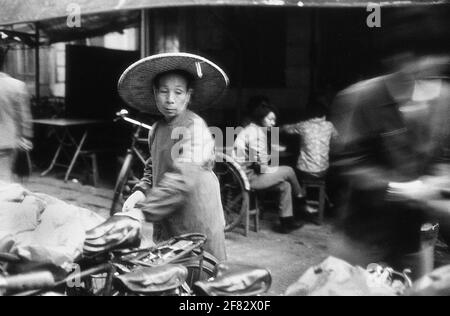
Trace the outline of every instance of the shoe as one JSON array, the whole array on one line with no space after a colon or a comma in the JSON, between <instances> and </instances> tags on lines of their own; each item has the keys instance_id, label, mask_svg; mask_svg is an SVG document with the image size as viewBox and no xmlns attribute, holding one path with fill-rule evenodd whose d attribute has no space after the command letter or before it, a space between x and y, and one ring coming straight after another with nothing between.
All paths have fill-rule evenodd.
<instances>
[{"instance_id":1,"label":"shoe","mask_svg":"<svg viewBox=\"0 0 450 316\"><path fill-rule=\"evenodd\" d=\"M305 223L295 220L294 217L290 217L288 218L280 218L280 232L286 234L299 229L303 227Z\"/></svg>"},{"instance_id":2,"label":"shoe","mask_svg":"<svg viewBox=\"0 0 450 316\"><path fill-rule=\"evenodd\" d=\"M316 208L309 205L307 205L306 208L306 213L313 215L317 215L319 214L319 210Z\"/></svg>"},{"instance_id":3,"label":"shoe","mask_svg":"<svg viewBox=\"0 0 450 316\"><path fill-rule=\"evenodd\" d=\"M320 226L321 224L319 220L318 215L317 213L313 213L305 212L304 214L303 212L303 217L302 217L305 221L313 224L317 226Z\"/></svg>"},{"instance_id":4,"label":"shoe","mask_svg":"<svg viewBox=\"0 0 450 316\"><path fill-rule=\"evenodd\" d=\"M299 199L295 202L294 209L295 218L298 219L302 220L303 218L303 214L307 212L307 203L306 198L303 198Z\"/></svg>"}]
</instances>

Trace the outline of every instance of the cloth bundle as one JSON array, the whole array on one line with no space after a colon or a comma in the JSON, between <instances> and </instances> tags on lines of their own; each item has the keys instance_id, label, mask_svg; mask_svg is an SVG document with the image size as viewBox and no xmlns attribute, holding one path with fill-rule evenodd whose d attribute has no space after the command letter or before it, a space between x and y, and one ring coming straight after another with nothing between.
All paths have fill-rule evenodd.
<instances>
[{"instance_id":1,"label":"cloth bundle","mask_svg":"<svg viewBox=\"0 0 450 316\"><path fill-rule=\"evenodd\" d=\"M316 267L311 268L294 284L289 287L285 294L288 296L398 296L403 295L407 288L405 284L395 284L390 280L390 276L386 276L382 274L379 275L363 268L353 266L342 260L332 257L326 260Z\"/></svg>"},{"instance_id":2,"label":"cloth bundle","mask_svg":"<svg viewBox=\"0 0 450 316\"><path fill-rule=\"evenodd\" d=\"M73 206L50 196L32 193L18 184L0 183L0 252L17 255L25 262L30 262L50 264L60 267L73 263L82 253L87 231L104 222L103 218L88 210Z\"/></svg>"}]
</instances>

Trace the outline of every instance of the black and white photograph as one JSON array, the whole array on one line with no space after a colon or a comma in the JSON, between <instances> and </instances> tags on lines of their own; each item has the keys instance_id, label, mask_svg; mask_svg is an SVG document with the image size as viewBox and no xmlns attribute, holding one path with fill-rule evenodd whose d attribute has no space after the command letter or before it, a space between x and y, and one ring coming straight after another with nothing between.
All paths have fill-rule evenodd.
<instances>
[{"instance_id":1,"label":"black and white photograph","mask_svg":"<svg viewBox=\"0 0 450 316\"><path fill-rule=\"evenodd\" d=\"M151 297L152 307L159 304L174 313L216 314L226 312L279 313L292 297L363 296L450 296L450 0L31 0L0 0L0 296L76 297L121 296Z\"/></svg>"}]
</instances>

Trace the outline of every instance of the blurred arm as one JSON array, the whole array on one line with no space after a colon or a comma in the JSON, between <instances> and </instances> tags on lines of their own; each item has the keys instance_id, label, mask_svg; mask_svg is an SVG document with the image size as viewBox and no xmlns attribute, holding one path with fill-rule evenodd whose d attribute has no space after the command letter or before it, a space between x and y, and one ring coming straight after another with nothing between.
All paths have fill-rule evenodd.
<instances>
[{"instance_id":1,"label":"blurred arm","mask_svg":"<svg viewBox=\"0 0 450 316\"><path fill-rule=\"evenodd\" d=\"M19 125L20 137L28 139L33 139L33 128L31 120L32 120L31 110L30 103L30 97L25 84L22 85L21 91L18 97L17 102L17 109L18 113Z\"/></svg>"},{"instance_id":2,"label":"blurred arm","mask_svg":"<svg viewBox=\"0 0 450 316\"><path fill-rule=\"evenodd\" d=\"M335 140L333 149L336 160L336 166L342 171L341 175L347 179L354 187L366 190L386 190L392 177L391 172L379 162L375 156L376 146L379 146L377 137L377 133L372 126L373 125L371 119L366 112L362 104L359 104L358 99L355 95L344 95L339 96L333 108L337 111L333 115L333 122L339 135Z\"/></svg>"},{"instance_id":3,"label":"blurred arm","mask_svg":"<svg viewBox=\"0 0 450 316\"><path fill-rule=\"evenodd\" d=\"M285 125L282 127L282 131L288 134L293 135L300 135L302 132L302 123L299 123L290 125Z\"/></svg>"},{"instance_id":4,"label":"blurred arm","mask_svg":"<svg viewBox=\"0 0 450 316\"><path fill-rule=\"evenodd\" d=\"M149 193L145 202L136 206L143 211L146 220L153 222L161 220L179 209L184 205L188 195L193 189L195 173L196 168L204 168L214 161L214 141L209 131L204 123L199 121L192 124L186 129L180 129L181 140L175 145L172 151L172 156L174 160L174 167L172 171L165 173L162 179Z\"/></svg>"},{"instance_id":5,"label":"blurred arm","mask_svg":"<svg viewBox=\"0 0 450 316\"><path fill-rule=\"evenodd\" d=\"M174 212L180 209L184 202L188 193L191 190L191 186L184 175L182 170L186 166L177 166L173 172L165 174L158 186L153 188L143 203L137 205L136 207L142 211L146 220L150 222L160 221Z\"/></svg>"}]
</instances>

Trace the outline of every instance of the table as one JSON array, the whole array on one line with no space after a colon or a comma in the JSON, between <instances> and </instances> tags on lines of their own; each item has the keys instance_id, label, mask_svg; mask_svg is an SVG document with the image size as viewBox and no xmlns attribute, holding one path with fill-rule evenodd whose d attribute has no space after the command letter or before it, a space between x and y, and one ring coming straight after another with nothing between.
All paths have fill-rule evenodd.
<instances>
[{"instance_id":1,"label":"table","mask_svg":"<svg viewBox=\"0 0 450 316\"><path fill-rule=\"evenodd\" d=\"M67 168L64 180L66 182L68 181L71 174L87 140L89 127L104 123L104 121L87 119L36 119L31 121L33 124L46 126L53 129L59 144L58 148L55 153L49 167L40 176L44 176L48 174L57 166ZM71 159L70 165L65 165L58 162L61 152L65 152L65 148L74 148L75 150ZM71 131L71 129L75 127L83 127L82 137L78 143Z\"/></svg>"}]
</instances>

